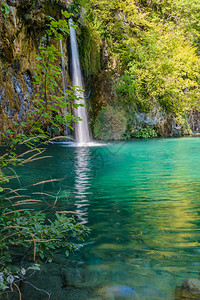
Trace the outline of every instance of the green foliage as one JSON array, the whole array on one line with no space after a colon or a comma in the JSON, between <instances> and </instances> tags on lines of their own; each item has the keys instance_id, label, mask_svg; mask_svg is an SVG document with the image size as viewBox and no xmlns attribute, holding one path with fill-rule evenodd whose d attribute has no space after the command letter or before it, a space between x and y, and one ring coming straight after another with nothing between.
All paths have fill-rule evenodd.
<instances>
[{"instance_id":1,"label":"green foliage","mask_svg":"<svg viewBox=\"0 0 200 300\"><path fill-rule=\"evenodd\" d=\"M69 10L71 13L75 14L79 14L81 5L81 0L73 0L70 5Z\"/></svg>"},{"instance_id":2,"label":"green foliage","mask_svg":"<svg viewBox=\"0 0 200 300\"><path fill-rule=\"evenodd\" d=\"M94 30L98 32L103 42L106 46L106 55L115 60L121 55L129 57L130 53L130 49L127 45L126 41L127 37L134 34L139 31L140 26L146 26L147 22L144 18L144 14L139 13L136 4L132 1L128 0L124 1L120 0L109 1L109 0L100 1L94 0L90 0L85 7L88 13L86 19L90 21ZM110 67L112 67L112 59L107 63L110 63ZM131 23L129 27L129 20Z\"/></svg>"},{"instance_id":3,"label":"green foliage","mask_svg":"<svg viewBox=\"0 0 200 300\"><path fill-rule=\"evenodd\" d=\"M49 28L47 31L47 33L49 36L53 36L55 39L62 40L64 36L65 36L70 33L70 31L68 25L67 19L74 15L73 14L66 11L61 11L61 13L64 18L65 19L59 19L58 21L53 18L54 17L49 17L50 21Z\"/></svg>"},{"instance_id":4,"label":"green foliage","mask_svg":"<svg viewBox=\"0 0 200 300\"><path fill-rule=\"evenodd\" d=\"M195 52L196 49L190 44L180 32L172 32L161 25L153 28L146 33L141 33L142 39L141 44L137 46L133 52L133 57L128 66L128 71L125 72L132 78L133 86L137 85L136 94L137 103L147 107L158 102L166 111L178 114L190 110L192 106L198 107L199 103L200 87L198 82L199 76L200 59Z\"/></svg>"},{"instance_id":5,"label":"green foliage","mask_svg":"<svg viewBox=\"0 0 200 300\"><path fill-rule=\"evenodd\" d=\"M4 19L6 19L8 17L10 10L8 5L3 2L1 2L1 11L3 14Z\"/></svg>"},{"instance_id":6,"label":"green foliage","mask_svg":"<svg viewBox=\"0 0 200 300\"><path fill-rule=\"evenodd\" d=\"M46 130L47 126L54 128L54 132L59 132L59 129L67 126L73 129L72 124L78 120L70 113L72 107L77 108L78 104L73 103L76 98L73 89L69 88L63 94L63 91L58 84L61 79L61 72L60 61L63 54L59 51L55 45L60 40L61 40L69 34L68 21L67 19L72 15L65 11L61 11L63 18L57 21L53 18L49 16L49 21L48 28L46 32L47 37L41 41L41 45L38 50L39 54L35 56L38 62L34 77L36 86L38 92L34 95L35 97L32 101L28 117L23 122L15 120L13 120L14 129L17 125L22 131L16 136L15 132L10 128L6 133L1 133L2 139L5 143L10 145L11 149L5 157L5 160L12 158L12 163L16 163L9 153L13 152L15 156L15 147L19 144L25 144L33 148L36 142L47 140L49 138L49 134Z\"/></svg>"},{"instance_id":7,"label":"green foliage","mask_svg":"<svg viewBox=\"0 0 200 300\"><path fill-rule=\"evenodd\" d=\"M21 132L17 136L11 128L1 135L8 147L5 149L5 153L0 157L0 183L1 185L9 181L14 176L5 176L6 170L12 167L12 171L17 179L18 177L13 167L27 163L42 158L40 155L46 150L43 148L39 148L38 143L47 141L50 137L46 126L53 127L55 132L61 126L69 126L73 129L71 123L76 122L76 118L68 111L65 117L61 117L61 111L72 106L76 108L80 105L73 103L76 98L73 88L67 89L65 98L63 92L58 85L58 81L61 75L60 63L60 59L62 55L56 47L54 43L61 39L69 33L67 18L72 15L65 12L61 12L64 18L57 21L53 18L49 18L50 22L47 32L47 39L43 40L43 44L39 48L39 54L36 58L38 62L34 77L38 92L33 101L29 116L22 122L13 121L13 125L21 128ZM12 199L20 198L24 199L19 193L19 188L18 192L10 190L14 195L7 198L3 188L0 188L2 204L0 207L0 265L1 269L0 276L0 290L12 289L12 284L19 283L24 279L27 270L22 267L23 261L28 258L32 261L40 263L45 260L51 261L55 250L59 248L63 248L67 257L73 251L77 250L84 236L88 234L89 230L82 225L78 224L73 217L68 217L64 214L56 214L50 217L46 213L24 208L24 206L41 202L40 200L20 200L17 204L12 202ZM21 266L16 268L13 272L11 266L16 257L14 253L18 253L18 259L21 255ZM26 145L26 151L22 153L18 153L17 145ZM39 267L36 263L31 269L37 270ZM15 210L15 204L23 209ZM13 209L7 209L10 205Z\"/></svg>"},{"instance_id":8,"label":"green foliage","mask_svg":"<svg viewBox=\"0 0 200 300\"><path fill-rule=\"evenodd\" d=\"M16 135L15 131L9 128L5 133L1 133L1 137L5 144L9 146L9 150L4 155L0 157L0 167L2 174L0 180L4 181L3 169L25 163L26 159L21 155L17 155L16 149L17 145L25 145L32 149L37 149L37 155L42 152L36 148L36 143L47 141L50 137L46 127L53 128L54 133L59 131L59 128L67 126L73 130L72 123L78 121L71 113L71 107L77 108L79 105L73 100L77 99L72 88L66 90L66 96L63 95L63 92L60 88L57 83L61 76L60 61L62 55L53 43L49 44L46 39L46 46L40 46L39 49L40 54L35 57L38 60L37 69L34 76L35 84L38 88L38 93L36 93L31 105L32 105L29 115L23 122L13 120L13 127L21 128L21 132ZM51 37L51 41L55 40L59 40L69 32L67 19L71 14L61 11L65 19L57 21L51 17L50 20L49 27L46 34ZM65 116L61 117L61 112L66 111Z\"/></svg>"},{"instance_id":9,"label":"green foliage","mask_svg":"<svg viewBox=\"0 0 200 300\"><path fill-rule=\"evenodd\" d=\"M59 126L69 126L72 130L72 121L76 121L75 117L68 113L62 118L60 116L61 111L67 110L69 112L72 106L77 107L77 104L74 104L74 98L71 90L69 89L65 91L65 95L62 95L63 93L62 89L58 86L57 80L61 75L61 71L60 67L58 63L63 55L53 44L49 45L47 43L46 47L42 46L39 47L40 54L37 57L38 63L35 77L35 84L40 87L40 92L36 94L33 103L38 116L38 117L34 123L34 127L38 132L38 128L41 128L41 124L50 124L55 128ZM54 18L50 18L50 23L48 31L47 29L47 34L57 40L62 40L63 36L69 33L68 23L66 19L72 15L67 12L62 11L62 15L66 18L64 20L60 20L56 21ZM66 103L66 95L68 96Z\"/></svg>"},{"instance_id":10,"label":"green foliage","mask_svg":"<svg viewBox=\"0 0 200 300\"><path fill-rule=\"evenodd\" d=\"M200 3L195 0L167 0L163 1L157 0L148 1L144 0L135 1L133 0L116 0L112 1L106 0L99 1L95 0L89 0L85 6L87 13L85 19L90 20L92 31L94 27L101 39L101 45L109 58L106 66L111 74L117 74L116 78L116 89L119 105L124 109L131 114L132 108L147 112L157 105L161 106L163 110L170 114L179 115L187 112L194 108L199 109L200 89L200 78L199 74L200 64L199 52L200 32Z\"/></svg>"},{"instance_id":11,"label":"green foliage","mask_svg":"<svg viewBox=\"0 0 200 300\"><path fill-rule=\"evenodd\" d=\"M50 261L52 260L55 249L64 249L67 256L72 252L76 250L81 246L77 244L82 242L84 236L88 234L89 230L83 225L78 224L73 217L68 218L65 214L60 214L56 213L53 220L47 218L46 214L42 212L32 211L25 211L21 212L8 209L4 209L0 219L0 225L2 229L0 231L0 253L1 251L0 266L4 279L3 284L6 285L6 276L9 272L9 269L14 257L12 253L14 251L20 255L22 259L26 256L32 261L39 263L45 259Z\"/></svg>"},{"instance_id":12,"label":"green foliage","mask_svg":"<svg viewBox=\"0 0 200 300\"><path fill-rule=\"evenodd\" d=\"M137 105L135 104L142 106L141 105L140 101L138 104L137 93L137 81L133 74L131 77L128 73L125 73L116 84L116 91L118 95L118 103L123 107L133 107ZM143 109L144 110L145 106Z\"/></svg>"},{"instance_id":13,"label":"green foliage","mask_svg":"<svg viewBox=\"0 0 200 300\"><path fill-rule=\"evenodd\" d=\"M56 127L60 122L58 122L58 117L59 111L62 107L64 109L66 105L64 96L57 96L59 93L62 95L62 91L59 87L56 80L60 75L60 68L56 64L61 55L61 54L54 45L51 45L46 47L39 47L40 55L37 56L38 62L36 74L34 77L35 79L35 84L39 86L42 92L42 96L39 92L35 96L34 102L34 106L37 112L38 118L34 125L36 129L40 127L41 122L49 124L50 123ZM67 123L68 119L66 115L65 119L60 120L63 124Z\"/></svg>"},{"instance_id":14,"label":"green foliage","mask_svg":"<svg viewBox=\"0 0 200 300\"><path fill-rule=\"evenodd\" d=\"M102 140L116 140L123 139L123 134L125 133L127 122L125 115L123 111L118 111L111 107L103 107L99 113L95 121L94 128L94 132L95 138Z\"/></svg>"},{"instance_id":15,"label":"green foliage","mask_svg":"<svg viewBox=\"0 0 200 300\"><path fill-rule=\"evenodd\" d=\"M131 138L131 134L129 132L125 132L123 135L123 139L126 140L130 140Z\"/></svg>"},{"instance_id":16,"label":"green foliage","mask_svg":"<svg viewBox=\"0 0 200 300\"><path fill-rule=\"evenodd\" d=\"M4 292L5 291L10 288L11 285L15 285L15 282L19 283L19 282L24 280L27 275L27 277L31 276L31 273L29 272L34 272L38 270L39 272L40 268L40 265L35 263L33 265L25 269L26 268L20 267L15 267L11 269L4 269L3 272L0 272L0 291Z\"/></svg>"},{"instance_id":17,"label":"green foliage","mask_svg":"<svg viewBox=\"0 0 200 300\"><path fill-rule=\"evenodd\" d=\"M44 259L50 262L52 261L55 250L63 248L65 251L66 256L80 247L77 243L81 242L85 236L89 233L89 230L83 225L78 224L73 217L69 218L62 214L56 214L54 220L47 219L46 214L41 212L33 212L27 211L21 212L5 209L0 219L1 230L0 231L0 253L1 251L0 266L1 270L0 277L0 290L4 290L8 289L11 283L19 282L25 278L28 270L40 270L39 265ZM12 265L14 257L12 253L14 252L21 256L23 262L24 257L37 262L33 266L26 269L22 267L17 267L13 270Z\"/></svg>"},{"instance_id":18,"label":"green foliage","mask_svg":"<svg viewBox=\"0 0 200 300\"><path fill-rule=\"evenodd\" d=\"M160 22L160 20L167 25L174 24L184 30L188 38L195 44L199 44L200 32L200 5L199 1L193 0L167 0L163 1L157 0L152 0L149 6L147 2L145 5L150 12L149 17L151 19L155 22Z\"/></svg>"},{"instance_id":19,"label":"green foliage","mask_svg":"<svg viewBox=\"0 0 200 300\"><path fill-rule=\"evenodd\" d=\"M182 129L180 130L183 136L184 135L191 135L193 134L189 124L187 118L185 114L181 114L183 115L178 115L175 119L176 124Z\"/></svg>"},{"instance_id":20,"label":"green foliage","mask_svg":"<svg viewBox=\"0 0 200 300\"><path fill-rule=\"evenodd\" d=\"M157 135L156 131L152 128L142 128L142 129L135 131L134 131L132 135L134 136L134 137L147 139L148 138L153 138L157 137Z\"/></svg>"},{"instance_id":21,"label":"green foliage","mask_svg":"<svg viewBox=\"0 0 200 300\"><path fill-rule=\"evenodd\" d=\"M101 41L100 36L98 32L95 28L92 22L88 19L86 20L85 21L85 25L82 29L80 45L80 56L81 64L83 65L83 69L85 73L84 76L88 77L91 75L97 75L100 70L100 53Z\"/></svg>"}]
</instances>

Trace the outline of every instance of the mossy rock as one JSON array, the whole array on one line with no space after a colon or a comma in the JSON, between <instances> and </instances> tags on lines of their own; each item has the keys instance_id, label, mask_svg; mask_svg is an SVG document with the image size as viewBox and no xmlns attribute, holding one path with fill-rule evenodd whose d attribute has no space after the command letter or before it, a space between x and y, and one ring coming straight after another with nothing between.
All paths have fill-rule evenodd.
<instances>
[{"instance_id":1,"label":"mossy rock","mask_svg":"<svg viewBox=\"0 0 200 300\"><path fill-rule=\"evenodd\" d=\"M176 287L175 296L175 300L199 300L200 298L200 280L193 278L191 278L184 281L180 287L178 286Z\"/></svg>"},{"instance_id":2,"label":"mossy rock","mask_svg":"<svg viewBox=\"0 0 200 300\"><path fill-rule=\"evenodd\" d=\"M118 111L112 107L108 106L109 107L103 107L99 113L95 121L94 128L94 135L96 139L103 140L118 140L123 139L123 135L125 132L127 124L127 119L125 115L124 111Z\"/></svg>"}]
</instances>

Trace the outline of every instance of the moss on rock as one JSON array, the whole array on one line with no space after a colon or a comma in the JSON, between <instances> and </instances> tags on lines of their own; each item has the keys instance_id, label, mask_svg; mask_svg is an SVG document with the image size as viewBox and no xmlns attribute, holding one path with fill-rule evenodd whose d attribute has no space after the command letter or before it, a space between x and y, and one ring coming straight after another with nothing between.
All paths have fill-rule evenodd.
<instances>
[{"instance_id":1,"label":"moss on rock","mask_svg":"<svg viewBox=\"0 0 200 300\"><path fill-rule=\"evenodd\" d=\"M103 107L99 113L95 121L94 128L94 132L95 138L102 140L118 140L122 139L126 129L127 124L127 120L123 111L118 111L112 107L108 106L109 107Z\"/></svg>"}]
</instances>

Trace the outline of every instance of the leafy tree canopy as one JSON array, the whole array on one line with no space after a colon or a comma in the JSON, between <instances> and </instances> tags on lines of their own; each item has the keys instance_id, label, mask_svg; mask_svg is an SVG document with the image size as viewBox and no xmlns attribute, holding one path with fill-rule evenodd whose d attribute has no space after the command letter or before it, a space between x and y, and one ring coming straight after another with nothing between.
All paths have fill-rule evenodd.
<instances>
[{"instance_id":1,"label":"leafy tree canopy","mask_svg":"<svg viewBox=\"0 0 200 300\"><path fill-rule=\"evenodd\" d=\"M98 33L101 38L101 42L107 50L110 59L107 67L114 74L119 74L116 84L116 89L119 95L119 99L120 105L136 105L138 109L147 111L157 103L163 107L167 112L178 114L187 112L193 107L199 108L199 95L200 91L199 80L200 61L199 54L200 16L200 3L196 0L142 0L138 1L130 0L116 0L112 1L106 0L99 1L95 0L88 0L87 5L83 3L87 11L86 18L88 23Z\"/></svg>"}]
</instances>

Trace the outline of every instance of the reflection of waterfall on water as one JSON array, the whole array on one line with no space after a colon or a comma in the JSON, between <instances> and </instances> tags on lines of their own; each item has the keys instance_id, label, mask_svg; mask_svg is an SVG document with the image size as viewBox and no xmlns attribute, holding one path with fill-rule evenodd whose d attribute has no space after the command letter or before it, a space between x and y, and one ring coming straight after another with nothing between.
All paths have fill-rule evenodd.
<instances>
[{"instance_id":1,"label":"reflection of waterfall on water","mask_svg":"<svg viewBox=\"0 0 200 300\"><path fill-rule=\"evenodd\" d=\"M76 36L76 32L74 28L71 26L73 26L73 22L70 18L69 22L70 34L71 47L72 65L72 82L74 87L79 89L80 90L76 90L76 95L78 99L75 102L82 105L77 108L75 112L77 117L81 118L82 121L78 121L78 122L75 127L75 138L78 145L84 145L90 142L90 138L89 131L87 114L84 95L83 91L83 86L82 77L79 58L78 47Z\"/></svg>"},{"instance_id":2,"label":"reflection of waterfall on water","mask_svg":"<svg viewBox=\"0 0 200 300\"><path fill-rule=\"evenodd\" d=\"M87 216L87 212L89 204L89 200L88 198L91 194L90 190L91 182L91 178L90 157L90 149L85 147L83 149L82 147L76 149L76 154L75 175L75 183L74 187L75 199L76 212L80 213L78 217L82 224L86 224L88 221Z\"/></svg>"}]
</instances>

